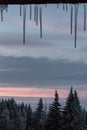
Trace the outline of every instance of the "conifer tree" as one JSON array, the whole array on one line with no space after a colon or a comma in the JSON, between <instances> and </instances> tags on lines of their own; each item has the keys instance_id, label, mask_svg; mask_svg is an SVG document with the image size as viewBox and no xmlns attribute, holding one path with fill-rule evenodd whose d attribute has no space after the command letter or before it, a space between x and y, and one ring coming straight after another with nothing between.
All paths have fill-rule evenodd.
<instances>
[{"instance_id":1,"label":"conifer tree","mask_svg":"<svg viewBox=\"0 0 87 130\"><path fill-rule=\"evenodd\" d=\"M29 105L27 109L27 113L26 126L26 130L31 130L32 128L31 129L32 123L32 110L30 104Z\"/></svg>"},{"instance_id":2,"label":"conifer tree","mask_svg":"<svg viewBox=\"0 0 87 130\"><path fill-rule=\"evenodd\" d=\"M6 106L5 108L3 108L2 112L0 114L0 130L8 130L9 129L10 130L11 126L10 128L11 125L10 122L11 124L9 116L9 112Z\"/></svg>"},{"instance_id":3,"label":"conifer tree","mask_svg":"<svg viewBox=\"0 0 87 130\"><path fill-rule=\"evenodd\" d=\"M81 109L79 99L77 95L77 94L76 90L73 94L73 89L72 86L68 97L66 102L66 106L64 107L63 118L63 130L81 130L82 126L81 125Z\"/></svg>"},{"instance_id":4,"label":"conifer tree","mask_svg":"<svg viewBox=\"0 0 87 130\"><path fill-rule=\"evenodd\" d=\"M36 111L36 115L38 115L38 118L41 119L43 108L43 102L41 97L39 101L40 102L38 102Z\"/></svg>"},{"instance_id":5,"label":"conifer tree","mask_svg":"<svg viewBox=\"0 0 87 130\"><path fill-rule=\"evenodd\" d=\"M22 115L20 110L16 109L15 110L15 114L13 119L12 120L12 130L25 130L25 123Z\"/></svg>"},{"instance_id":6,"label":"conifer tree","mask_svg":"<svg viewBox=\"0 0 87 130\"><path fill-rule=\"evenodd\" d=\"M81 114L81 119L82 129L80 130L87 130L87 113L85 109L86 108L83 108Z\"/></svg>"},{"instance_id":7,"label":"conifer tree","mask_svg":"<svg viewBox=\"0 0 87 130\"><path fill-rule=\"evenodd\" d=\"M36 130L42 130L43 129L42 126L42 120L43 106L43 102L41 97L37 105L37 108L34 114L33 119L33 129Z\"/></svg>"},{"instance_id":8,"label":"conifer tree","mask_svg":"<svg viewBox=\"0 0 87 130\"><path fill-rule=\"evenodd\" d=\"M58 95L57 91L55 91L55 96L54 101L51 105L48 113L47 118L45 129L46 130L60 130L61 128L61 118L60 107Z\"/></svg>"}]
</instances>

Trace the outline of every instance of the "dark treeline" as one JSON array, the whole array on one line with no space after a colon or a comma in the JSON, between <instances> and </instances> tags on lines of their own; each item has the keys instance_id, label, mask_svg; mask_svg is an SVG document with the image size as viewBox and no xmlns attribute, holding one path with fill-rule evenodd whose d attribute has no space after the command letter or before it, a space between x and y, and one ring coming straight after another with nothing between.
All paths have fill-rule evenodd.
<instances>
[{"instance_id":1,"label":"dark treeline","mask_svg":"<svg viewBox=\"0 0 87 130\"><path fill-rule=\"evenodd\" d=\"M41 97L40 100L38 102L36 110L31 111L33 110L32 109L30 105L24 105L24 103L19 104L18 105L12 97L12 99L4 100L0 101L0 130L87 130L87 114L86 110L81 107L79 99L76 91L73 91L73 90L72 86L68 96L66 100L66 103L64 107L62 108L59 102L59 99L57 91L55 91L55 96L54 100L49 107L49 109L47 109L46 104L44 106L43 101Z\"/></svg>"}]
</instances>

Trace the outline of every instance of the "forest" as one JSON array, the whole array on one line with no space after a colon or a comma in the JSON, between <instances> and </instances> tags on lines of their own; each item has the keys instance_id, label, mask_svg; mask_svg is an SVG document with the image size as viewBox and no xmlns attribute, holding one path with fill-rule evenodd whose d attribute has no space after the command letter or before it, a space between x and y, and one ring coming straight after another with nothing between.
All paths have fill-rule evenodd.
<instances>
[{"instance_id":1,"label":"forest","mask_svg":"<svg viewBox=\"0 0 87 130\"><path fill-rule=\"evenodd\" d=\"M77 91L72 89L74 88L72 86L69 93L67 96L66 103L65 101L65 105L63 108L59 102L59 98L58 93L55 89L55 96L52 103L50 104L48 110L46 104L43 103L43 99L41 97L39 100L37 106L35 110L32 110L30 104L26 104L22 103L20 104L16 103L16 101L12 98L7 100L3 100L3 98L0 102L0 130L87 130L87 112L80 104L80 103Z\"/></svg>"}]
</instances>

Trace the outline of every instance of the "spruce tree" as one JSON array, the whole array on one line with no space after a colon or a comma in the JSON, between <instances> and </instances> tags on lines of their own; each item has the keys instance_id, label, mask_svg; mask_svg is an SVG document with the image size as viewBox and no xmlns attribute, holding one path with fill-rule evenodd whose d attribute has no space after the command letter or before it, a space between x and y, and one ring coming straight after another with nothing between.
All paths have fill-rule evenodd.
<instances>
[{"instance_id":1,"label":"spruce tree","mask_svg":"<svg viewBox=\"0 0 87 130\"><path fill-rule=\"evenodd\" d=\"M32 128L31 129L32 123L32 110L30 104L29 105L27 109L27 113L26 111L27 115L26 124L26 130L31 130Z\"/></svg>"},{"instance_id":2,"label":"spruce tree","mask_svg":"<svg viewBox=\"0 0 87 130\"><path fill-rule=\"evenodd\" d=\"M81 119L82 129L80 130L87 130L87 113L85 109L86 108L83 108L81 114Z\"/></svg>"},{"instance_id":3,"label":"spruce tree","mask_svg":"<svg viewBox=\"0 0 87 130\"><path fill-rule=\"evenodd\" d=\"M6 106L5 108L3 108L2 112L0 114L0 130L11 130L11 125L10 122L11 124L9 116L9 112Z\"/></svg>"},{"instance_id":4,"label":"spruce tree","mask_svg":"<svg viewBox=\"0 0 87 130\"><path fill-rule=\"evenodd\" d=\"M37 108L34 114L33 115L33 126L32 126L34 130L42 130L43 129L42 126L42 120L43 106L43 102L41 97L37 105Z\"/></svg>"},{"instance_id":5,"label":"spruce tree","mask_svg":"<svg viewBox=\"0 0 87 130\"><path fill-rule=\"evenodd\" d=\"M37 115L40 120L42 115L43 109L43 102L41 97L37 105L36 114Z\"/></svg>"},{"instance_id":6,"label":"spruce tree","mask_svg":"<svg viewBox=\"0 0 87 130\"><path fill-rule=\"evenodd\" d=\"M66 106L64 107L63 118L63 130L81 130L82 126L81 125L81 109L79 99L77 95L77 94L76 90L73 94L73 89L72 86L68 97L66 102Z\"/></svg>"},{"instance_id":7,"label":"spruce tree","mask_svg":"<svg viewBox=\"0 0 87 130\"><path fill-rule=\"evenodd\" d=\"M16 109L15 109L14 113L15 112L14 118L12 120L12 130L25 130L25 124L24 119L22 115L20 110Z\"/></svg>"},{"instance_id":8,"label":"spruce tree","mask_svg":"<svg viewBox=\"0 0 87 130\"><path fill-rule=\"evenodd\" d=\"M45 127L45 130L60 130L61 128L61 118L60 107L58 95L57 91L55 91L55 96L54 101L51 105L49 109L48 116L47 114L47 119Z\"/></svg>"}]
</instances>

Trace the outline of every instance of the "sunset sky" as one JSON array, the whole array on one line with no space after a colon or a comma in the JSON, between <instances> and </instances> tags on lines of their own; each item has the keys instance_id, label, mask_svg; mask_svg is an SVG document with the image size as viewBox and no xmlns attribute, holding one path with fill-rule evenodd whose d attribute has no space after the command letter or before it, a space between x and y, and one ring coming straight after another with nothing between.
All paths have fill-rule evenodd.
<instances>
[{"instance_id":1,"label":"sunset sky","mask_svg":"<svg viewBox=\"0 0 87 130\"><path fill-rule=\"evenodd\" d=\"M44 37L40 38L39 33L39 24L37 27L35 24L33 16L34 12L32 12L32 20L29 20L29 6L27 6L26 25L26 43L27 44L23 45L22 40L23 17L20 17L20 10L19 5L8 5L8 12L4 11L4 22L0 24L0 96L3 97L11 96L14 97L45 97L50 98L54 97L55 88L58 91L60 99L66 99L70 89L71 85L72 85L74 89L76 89L80 98L82 104L86 107L87 107L87 71L87 31L84 32L83 27L84 20L83 13L83 5L79 5L78 12L78 28L77 47L75 50L74 45L74 29L72 36L70 33L70 5L68 5L68 10L67 12L63 10L63 5L60 5L58 9L57 6L52 4L53 5L47 5L47 7L46 8L43 4L42 10L43 8L43 36ZM74 22L73 24L73 30L74 28Z\"/></svg>"}]
</instances>

